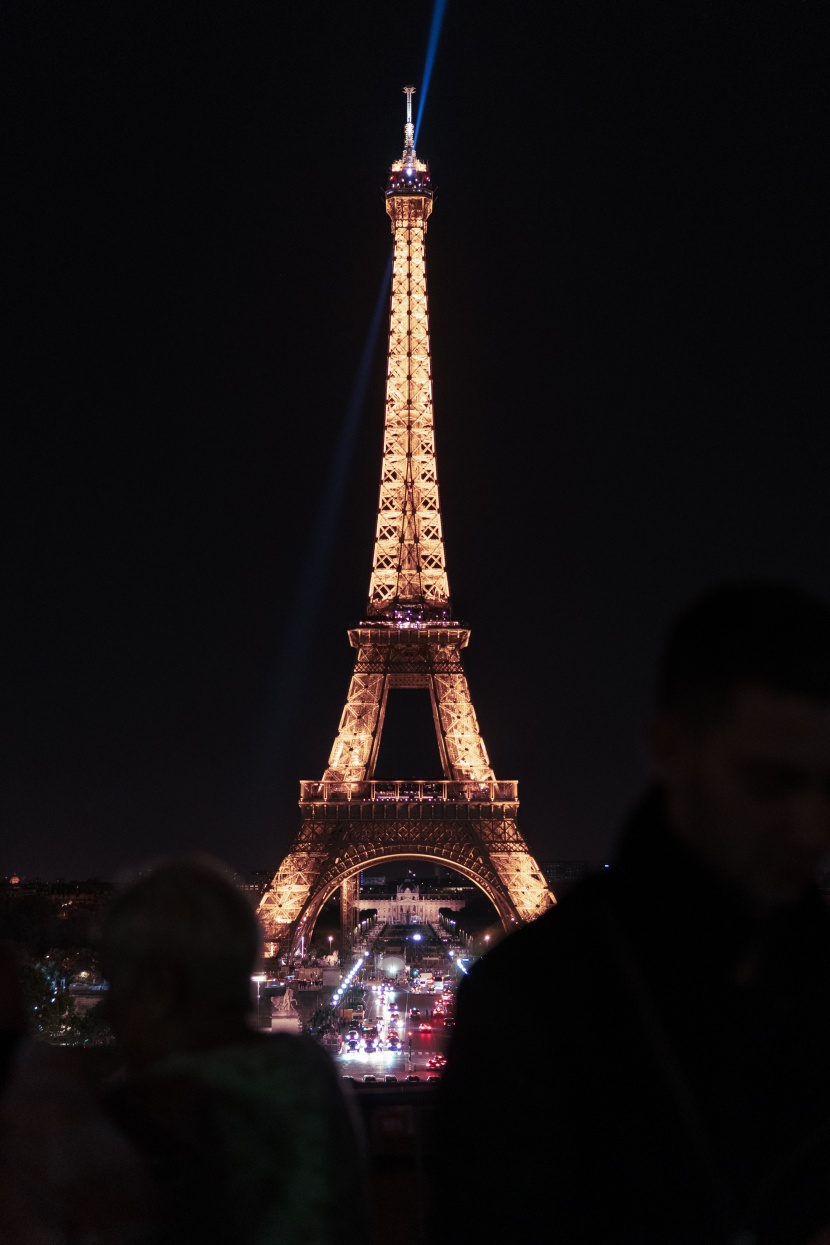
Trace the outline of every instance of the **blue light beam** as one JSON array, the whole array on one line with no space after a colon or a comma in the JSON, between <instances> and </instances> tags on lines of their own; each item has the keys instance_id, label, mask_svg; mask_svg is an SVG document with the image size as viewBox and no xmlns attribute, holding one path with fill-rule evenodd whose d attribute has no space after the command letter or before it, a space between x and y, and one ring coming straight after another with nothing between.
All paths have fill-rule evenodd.
<instances>
[{"instance_id":1,"label":"blue light beam","mask_svg":"<svg viewBox=\"0 0 830 1245\"><path fill-rule=\"evenodd\" d=\"M295 599L285 650L285 659L282 683L284 688L301 685L301 672L309 646L310 632L307 620L314 617L330 559L332 546L351 465L357 432L364 407L373 358L375 354L383 316L388 304L393 257L390 253L378 294L353 385L315 526L308 556Z\"/></svg>"},{"instance_id":2,"label":"blue light beam","mask_svg":"<svg viewBox=\"0 0 830 1245\"><path fill-rule=\"evenodd\" d=\"M309 620L315 619L329 566L345 490L351 467L357 434L365 404L367 390L384 314L388 309L393 257L391 252L382 279L344 417L299 584L294 596L272 685L273 691L261 740L254 784L267 802L272 798L270 791L263 791L262 775L270 774L269 789L281 779L281 757L288 734L292 731L305 680L313 630Z\"/></svg>"},{"instance_id":3,"label":"blue light beam","mask_svg":"<svg viewBox=\"0 0 830 1245\"><path fill-rule=\"evenodd\" d=\"M426 101L446 7L447 0L435 0L428 41L424 72L419 97L415 126L414 141L417 147L418 138Z\"/></svg>"},{"instance_id":4,"label":"blue light beam","mask_svg":"<svg viewBox=\"0 0 830 1245\"><path fill-rule=\"evenodd\" d=\"M351 463L357 431L364 407L372 362L375 354L383 316L388 307L393 258L390 253L378 294L341 429L321 507L318 515L309 555L299 591L299 615L297 619L297 636L307 637L308 610L316 601L328 562Z\"/></svg>"}]
</instances>

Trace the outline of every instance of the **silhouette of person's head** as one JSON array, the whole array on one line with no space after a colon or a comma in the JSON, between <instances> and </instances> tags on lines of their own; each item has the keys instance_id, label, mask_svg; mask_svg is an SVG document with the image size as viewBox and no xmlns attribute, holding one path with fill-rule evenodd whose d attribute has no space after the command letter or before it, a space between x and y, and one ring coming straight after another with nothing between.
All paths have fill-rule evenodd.
<instances>
[{"instance_id":1,"label":"silhouette of person's head","mask_svg":"<svg viewBox=\"0 0 830 1245\"><path fill-rule=\"evenodd\" d=\"M675 832L721 872L736 881L754 902L766 908L796 898L810 881L830 847L830 610L823 602L789 585L750 582L716 587L686 608L669 630L658 674L656 719L649 734L658 774L665 789L669 820Z\"/></svg>"},{"instance_id":2,"label":"silhouette of person's head","mask_svg":"<svg viewBox=\"0 0 830 1245\"><path fill-rule=\"evenodd\" d=\"M108 1008L114 1033L128 1059L139 1067L172 1052L220 1045L250 1036L251 976L260 948L261 931L251 904L219 861L196 855L162 861L145 868L114 900L105 917L102 932L103 965L109 983Z\"/></svg>"}]
</instances>

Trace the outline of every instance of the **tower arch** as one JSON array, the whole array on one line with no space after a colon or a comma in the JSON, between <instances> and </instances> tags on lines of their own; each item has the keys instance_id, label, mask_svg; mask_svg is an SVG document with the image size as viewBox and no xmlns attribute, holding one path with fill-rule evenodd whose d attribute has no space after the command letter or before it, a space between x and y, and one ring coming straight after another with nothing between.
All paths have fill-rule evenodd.
<instances>
[{"instance_id":1,"label":"tower arch","mask_svg":"<svg viewBox=\"0 0 830 1245\"><path fill-rule=\"evenodd\" d=\"M391 861L416 859L450 868L478 887L495 908L505 933L521 924L518 914L506 901L498 879L484 863L459 860L450 852L441 852L425 846L422 850L395 849L389 852L379 852L359 860L342 858L331 866L315 891L310 894L287 941L287 946L295 946L302 934L306 946L310 945L314 929L324 906L344 885L356 878L363 871Z\"/></svg>"}]
</instances>

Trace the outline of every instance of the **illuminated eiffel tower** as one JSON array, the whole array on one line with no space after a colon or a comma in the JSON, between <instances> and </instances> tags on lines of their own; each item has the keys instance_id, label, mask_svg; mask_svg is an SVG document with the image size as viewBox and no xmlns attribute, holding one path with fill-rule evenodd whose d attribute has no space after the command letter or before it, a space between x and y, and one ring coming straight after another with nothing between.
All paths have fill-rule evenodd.
<instances>
[{"instance_id":1,"label":"illuminated eiffel tower","mask_svg":"<svg viewBox=\"0 0 830 1245\"><path fill-rule=\"evenodd\" d=\"M460 657L469 640L469 630L453 618L445 563L434 440L424 236L434 200L428 167L415 153L411 87L406 87L407 115L403 156L391 165L386 188L386 209L392 224L394 246L383 457L373 566L365 618L347 634L357 655L346 703L323 780L300 782L301 829L261 901L260 910L270 954L292 951L303 935L307 944L322 905L340 888L344 950L348 945L358 907L358 873L380 861L418 857L449 866L477 884L493 903L506 930L537 916L554 901L517 827L518 782L496 780L479 728ZM379 782L374 777L389 691L428 688L444 778L440 780Z\"/></svg>"}]
</instances>

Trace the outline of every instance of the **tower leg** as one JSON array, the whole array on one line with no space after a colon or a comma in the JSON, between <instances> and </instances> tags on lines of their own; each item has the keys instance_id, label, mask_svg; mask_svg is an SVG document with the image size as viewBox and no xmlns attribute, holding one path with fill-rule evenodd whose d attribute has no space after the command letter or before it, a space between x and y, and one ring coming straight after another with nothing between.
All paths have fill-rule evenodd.
<instances>
[{"instance_id":1,"label":"tower leg","mask_svg":"<svg viewBox=\"0 0 830 1245\"><path fill-rule=\"evenodd\" d=\"M357 921L357 913L359 902L359 874L355 874L343 882L340 887L341 961L351 957L354 944L354 932Z\"/></svg>"},{"instance_id":2,"label":"tower leg","mask_svg":"<svg viewBox=\"0 0 830 1245\"><path fill-rule=\"evenodd\" d=\"M442 673L431 673L430 686L434 720L445 773L456 780L489 781L495 777L480 733L465 674L462 668L459 649L446 646L441 655ZM439 663L433 656L433 667Z\"/></svg>"}]
</instances>

